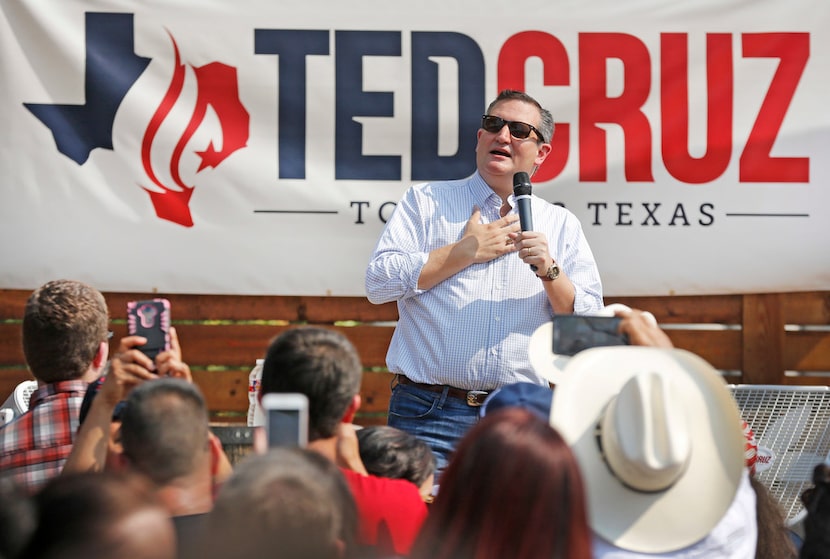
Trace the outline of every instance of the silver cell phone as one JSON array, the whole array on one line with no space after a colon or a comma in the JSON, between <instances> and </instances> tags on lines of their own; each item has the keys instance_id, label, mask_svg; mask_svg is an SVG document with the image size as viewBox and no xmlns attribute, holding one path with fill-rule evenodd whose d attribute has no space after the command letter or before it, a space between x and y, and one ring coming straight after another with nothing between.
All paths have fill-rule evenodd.
<instances>
[{"instance_id":1,"label":"silver cell phone","mask_svg":"<svg viewBox=\"0 0 830 559\"><path fill-rule=\"evenodd\" d=\"M262 397L262 408L266 418L266 432L269 447L287 446L304 447L308 445L309 400L305 395L300 393L269 393Z\"/></svg>"},{"instance_id":2,"label":"silver cell phone","mask_svg":"<svg viewBox=\"0 0 830 559\"><path fill-rule=\"evenodd\" d=\"M554 354L559 355L572 356L585 349L605 346L628 345L629 341L625 335L618 333L621 317L588 316L569 314L555 315L553 322L553 332L552 349Z\"/></svg>"}]
</instances>

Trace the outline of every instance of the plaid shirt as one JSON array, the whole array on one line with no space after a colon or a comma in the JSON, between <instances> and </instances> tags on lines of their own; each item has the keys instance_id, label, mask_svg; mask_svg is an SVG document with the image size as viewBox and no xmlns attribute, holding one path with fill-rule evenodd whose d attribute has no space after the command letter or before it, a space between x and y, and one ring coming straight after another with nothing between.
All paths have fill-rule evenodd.
<instances>
[{"instance_id":1,"label":"plaid shirt","mask_svg":"<svg viewBox=\"0 0 830 559\"><path fill-rule=\"evenodd\" d=\"M79 424L79 412L88 384L80 379L48 384L39 388L32 394L28 412L18 417L11 423L0 429L0 476L10 477L29 492L34 493L53 477L59 474L71 450Z\"/></svg>"}]
</instances>

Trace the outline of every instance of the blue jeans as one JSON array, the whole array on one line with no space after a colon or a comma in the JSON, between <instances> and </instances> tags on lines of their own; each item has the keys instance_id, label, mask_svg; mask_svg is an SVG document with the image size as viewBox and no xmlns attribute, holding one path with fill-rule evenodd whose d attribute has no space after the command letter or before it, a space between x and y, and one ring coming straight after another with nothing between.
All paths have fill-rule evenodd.
<instances>
[{"instance_id":1,"label":"blue jeans","mask_svg":"<svg viewBox=\"0 0 830 559\"><path fill-rule=\"evenodd\" d=\"M410 385L397 384L393 387L389 405L388 425L410 433L425 441L432 449L436 459L436 483L440 481L440 476L445 468L458 441L480 418L480 407L468 406L465 400L448 396L445 389L443 393L432 392Z\"/></svg>"}]
</instances>

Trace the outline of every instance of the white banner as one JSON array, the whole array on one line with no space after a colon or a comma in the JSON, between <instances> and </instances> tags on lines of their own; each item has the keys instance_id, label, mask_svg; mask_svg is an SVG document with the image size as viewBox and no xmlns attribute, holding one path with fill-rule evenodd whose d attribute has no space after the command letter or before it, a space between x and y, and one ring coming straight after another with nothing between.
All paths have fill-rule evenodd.
<instances>
[{"instance_id":1,"label":"white banner","mask_svg":"<svg viewBox=\"0 0 830 559\"><path fill-rule=\"evenodd\" d=\"M407 187L429 179L467 177L474 169L475 134L487 103L503 88L524 89L551 110L557 122L552 154L534 179L534 194L569 208L580 218L599 267L606 295L716 294L830 289L830 4L825 0L690 1L526 1L510 5L490 1L348 2L309 0L291 5L263 0L199 3L189 2L2 0L0 14L0 288L31 288L56 276L86 280L103 290L296 295L363 295L364 269L385 221Z\"/></svg>"}]
</instances>

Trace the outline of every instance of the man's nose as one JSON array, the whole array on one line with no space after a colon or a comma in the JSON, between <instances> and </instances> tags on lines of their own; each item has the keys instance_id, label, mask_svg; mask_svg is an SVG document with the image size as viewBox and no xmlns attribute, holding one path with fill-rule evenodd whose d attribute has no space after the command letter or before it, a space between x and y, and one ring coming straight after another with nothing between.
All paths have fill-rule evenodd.
<instances>
[{"instance_id":1,"label":"man's nose","mask_svg":"<svg viewBox=\"0 0 830 559\"><path fill-rule=\"evenodd\" d=\"M507 143L511 141L512 137L509 130L509 127L506 123L499 131L496 137L501 141Z\"/></svg>"}]
</instances>

